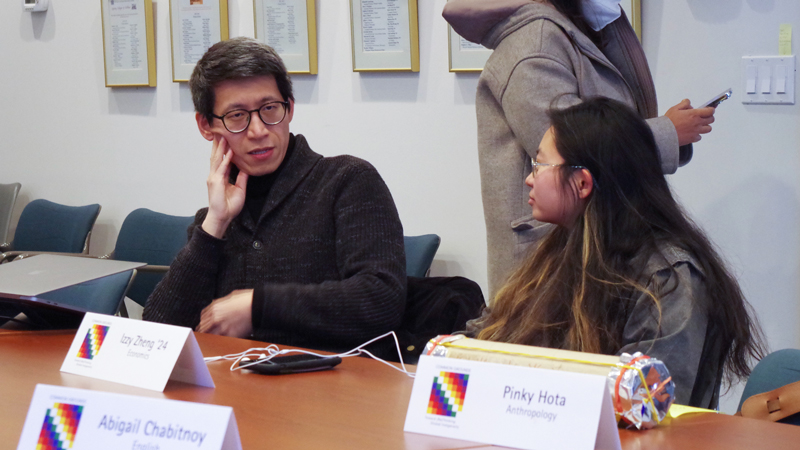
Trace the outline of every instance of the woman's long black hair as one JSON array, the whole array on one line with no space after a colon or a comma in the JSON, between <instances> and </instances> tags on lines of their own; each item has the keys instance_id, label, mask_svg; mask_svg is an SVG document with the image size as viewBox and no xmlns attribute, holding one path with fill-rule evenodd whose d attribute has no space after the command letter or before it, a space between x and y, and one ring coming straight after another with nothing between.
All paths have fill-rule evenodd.
<instances>
[{"instance_id":1,"label":"woman's long black hair","mask_svg":"<svg viewBox=\"0 0 800 450\"><path fill-rule=\"evenodd\" d=\"M699 267L706 289L708 324L715 329L720 349L718 365L727 369L728 380L749 375L750 362L764 353L759 329L739 286L706 236L688 217L673 197L662 171L655 140L649 127L635 111L612 99L596 98L563 110L553 110L550 115L557 150L566 163L558 168L562 186L569 193L575 165L585 167L591 173L595 188L586 201L585 208L571 227L558 227L551 232L499 292L488 315L483 318L478 338L601 353L614 354L622 347L622 334L631 304L625 300L643 294L650 297L660 312L660 298L676 289L676 284L648 288L642 255L663 255L660 250L666 245L681 249L691 255Z\"/></svg>"}]
</instances>

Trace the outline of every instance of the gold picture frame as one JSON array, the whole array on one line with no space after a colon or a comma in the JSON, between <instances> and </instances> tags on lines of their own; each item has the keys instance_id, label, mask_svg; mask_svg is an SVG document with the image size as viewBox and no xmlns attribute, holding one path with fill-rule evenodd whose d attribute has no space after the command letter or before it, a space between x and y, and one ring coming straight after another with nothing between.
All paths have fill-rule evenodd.
<instances>
[{"instance_id":1,"label":"gold picture frame","mask_svg":"<svg viewBox=\"0 0 800 450\"><path fill-rule=\"evenodd\" d=\"M101 13L105 82L105 87L156 87L156 67L154 26L152 0L101 0Z\"/></svg>"},{"instance_id":2,"label":"gold picture frame","mask_svg":"<svg viewBox=\"0 0 800 450\"><path fill-rule=\"evenodd\" d=\"M170 0L170 25L172 57L173 82L187 82L197 62L211 45L229 38L228 13L228 0ZM187 35L189 37L188 42L184 40Z\"/></svg>"},{"instance_id":3,"label":"gold picture frame","mask_svg":"<svg viewBox=\"0 0 800 450\"><path fill-rule=\"evenodd\" d=\"M289 74L318 74L316 10L315 0L254 0L255 38L276 50L283 60ZM268 17L275 23L275 27L270 27Z\"/></svg>"},{"instance_id":4,"label":"gold picture frame","mask_svg":"<svg viewBox=\"0 0 800 450\"><path fill-rule=\"evenodd\" d=\"M350 0L351 14L351 36L353 72L378 72L382 71L399 72L419 72L419 32L417 0Z\"/></svg>"}]
</instances>

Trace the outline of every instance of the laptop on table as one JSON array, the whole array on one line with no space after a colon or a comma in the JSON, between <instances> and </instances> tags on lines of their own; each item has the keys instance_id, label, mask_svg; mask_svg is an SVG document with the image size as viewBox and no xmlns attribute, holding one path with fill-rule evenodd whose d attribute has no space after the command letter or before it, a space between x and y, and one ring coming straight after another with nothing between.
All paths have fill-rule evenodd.
<instances>
[{"instance_id":1,"label":"laptop on table","mask_svg":"<svg viewBox=\"0 0 800 450\"><path fill-rule=\"evenodd\" d=\"M16 315L20 312L24 313L32 324L40 328L74 328L79 324L86 312L92 312L111 315L116 314L124 297L125 289L118 286L126 286L133 275L131 270L147 265L144 263L48 254L41 254L0 265L0 303L4 317L0 319L9 319L11 314Z\"/></svg>"}]
</instances>

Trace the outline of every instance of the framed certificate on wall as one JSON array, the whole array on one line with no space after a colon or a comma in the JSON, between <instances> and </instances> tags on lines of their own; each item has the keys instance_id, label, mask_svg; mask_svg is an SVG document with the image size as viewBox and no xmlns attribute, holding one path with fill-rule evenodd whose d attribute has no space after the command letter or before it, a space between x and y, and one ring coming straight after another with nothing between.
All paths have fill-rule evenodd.
<instances>
[{"instance_id":1,"label":"framed certificate on wall","mask_svg":"<svg viewBox=\"0 0 800 450\"><path fill-rule=\"evenodd\" d=\"M141 86L156 87L156 66L152 0L101 0L101 7L105 79L106 87Z\"/></svg>"},{"instance_id":2,"label":"framed certificate on wall","mask_svg":"<svg viewBox=\"0 0 800 450\"><path fill-rule=\"evenodd\" d=\"M417 6L417 0L350 0L353 65L353 71L402 71L419 72L419 40Z\"/></svg>"},{"instance_id":3,"label":"framed certificate on wall","mask_svg":"<svg viewBox=\"0 0 800 450\"><path fill-rule=\"evenodd\" d=\"M315 0L254 0L255 34L256 39L272 47L281 56L289 74L317 74L317 46Z\"/></svg>"},{"instance_id":4,"label":"framed certificate on wall","mask_svg":"<svg viewBox=\"0 0 800 450\"><path fill-rule=\"evenodd\" d=\"M170 0L170 14L172 59L173 81L178 82L184 82L188 81L196 63L211 45L229 38L228 21L228 0Z\"/></svg>"},{"instance_id":5,"label":"framed certificate on wall","mask_svg":"<svg viewBox=\"0 0 800 450\"><path fill-rule=\"evenodd\" d=\"M641 12L641 0L622 0L620 4L625 12L640 41L642 41Z\"/></svg>"}]
</instances>

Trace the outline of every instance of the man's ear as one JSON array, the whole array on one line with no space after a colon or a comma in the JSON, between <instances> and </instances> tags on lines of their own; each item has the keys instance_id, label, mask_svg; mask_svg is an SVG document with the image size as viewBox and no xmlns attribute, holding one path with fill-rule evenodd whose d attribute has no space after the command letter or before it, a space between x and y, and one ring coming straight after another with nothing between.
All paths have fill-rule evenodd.
<instances>
[{"instance_id":1,"label":"man's ear","mask_svg":"<svg viewBox=\"0 0 800 450\"><path fill-rule=\"evenodd\" d=\"M577 190L578 198L581 199L586 199L590 195L594 188L594 180L591 174L588 169L583 168L573 174Z\"/></svg>"},{"instance_id":2,"label":"man's ear","mask_svg":"<svg viewBox=\"0 0 800 450\"><path fill-rule=\"evenodd\" d=\"M213 141L214 137L214 133L211 129L211 125L209 124L207 118L202 114L197 111L195 116L199 131L204 138L209 141Z\"/></svg>"}]
</instances>

